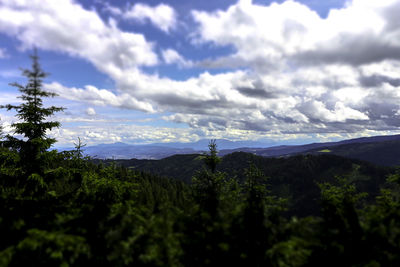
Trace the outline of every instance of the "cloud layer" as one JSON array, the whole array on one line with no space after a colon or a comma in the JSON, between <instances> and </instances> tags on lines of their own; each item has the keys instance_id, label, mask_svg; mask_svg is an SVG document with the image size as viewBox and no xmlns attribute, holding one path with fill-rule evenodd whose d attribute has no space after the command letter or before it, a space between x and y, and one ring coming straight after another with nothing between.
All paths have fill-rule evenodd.
<instances>
[{"instance_id":1,"label":"cloud layer","mask_svg":"<svg viewBox=\"0 0 400 267\"><path fill-rule=\"evenodd\" d=\"M342 8L331 10L326 18L322 18L314 11L299 2L291 1L266 6L255 4L248 0L241 0L227 9L210 12L192 10L191 16L196 26L190 40L191 45L206 49L210 45L218 47L230 47L234 50L231 54L194 60L184 58L176 49L168 48L154 49L158 45L148 41L144 34L121 29L112 18L105 22L95 10L87 10L73 0L46 1L42 0L0 0L0 31L18 39L22 48L36 47L68 54L88 61L114 81L116 86L115 90L111 91L89 85L83 88L69 88L59 83L46 84L46 88L55 91L63 98L98 105L163 114L163 120L189 125L188 134L200 131L208 136L212 133L241 136L247 131L256 132L258 137L274 135L357 133L395 131L400 125L400 5L400 0L354 0ZM165 32L169 32L176 27L178 15L172 7L163 4L153 7L138 3L122 13L125 18L142 21L147 20ZM144 71L144 66L159 67L161 57L166 64L176 64L181 67L205 69L203 73L184 80L177 80Z\"/></svg>"},{"instance_id":2,"label":"cloud layer","mask_svg":"<svg viewBox=\"0 0 400 267\"><path fill-rule=\"evenodd\" d=\"M400 41L399 18L396 14L400 13L400 2L396 0L373 1L369 0L355 0L351 2L344 8L331 10L327 18L323 19L316 13L303 4L293 1L287 1L280 4L274 3L269 6L254 5L250 0L242 0L225 11L217 11L212 13L199 11L192 11L193 16L199 25L196 42L212 42L217 45L231 45L235 47L236 53L218 61L224 60L235 66L249 66L258 71L269 71L285 64L289 60L299 66L323 64L349 64L357 66L389 59L400 59Z\"/></svg>"}]
</instances>

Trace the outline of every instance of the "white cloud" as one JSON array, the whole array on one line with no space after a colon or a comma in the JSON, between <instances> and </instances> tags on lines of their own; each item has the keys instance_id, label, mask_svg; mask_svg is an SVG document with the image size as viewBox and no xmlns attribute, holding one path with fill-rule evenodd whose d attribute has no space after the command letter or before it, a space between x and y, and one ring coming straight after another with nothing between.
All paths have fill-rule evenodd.
<instances>
[{"instance_id":1,"label":"white cloud","mask_svg":"<svg viewBox=\"0 0 400 267\"><path fill-rule=\"evenodd\" d=\"M193 62L182 57L176 50L172 49L167 49L162 51L162 56L166 64L176 64L181 67L191 67L193 64Z\"/></svg>"},{"instance_id":2,"label":"white cloud","mask_svg":"<svg viewBox=\"0 0 400 267\"><path fill-rule=\"evenodd\" d=\"M90 107L88 107L85 112L88 116L92 116L96 115L96 112L94 108Z\"/></svg>"},{"instance_id":3,"label":"white cloud","mask_svg":"<svg viewBox=\"0 0 400 267\"><path fill-rule=\"evenodd\" d=\"M83 101L97 105L103 106L108 105L115 107L123 108L128 109L134 109L143 111L148 112L153 112L152 106L147 103L139 101L127 94L116 95L108 90L103 89L99 89L93 86L87 85L84 89L78 88L69 88L65 87L58 83L54 82L50 84L44 84L44 89L54 92L60 95L66 99L78 101Z\"/></svg>"},{"instance_id":4,"label":"white cloud","mask_svg":"<svg viewBox=\"0 0 400 267\"><path fill-rule=\"evenodd\" d=\"M0 119L0 126L2 130L3 136L8 135L6 134L11 134L15 131L14 130L11 126L12 124L15 120L14 118L9 116L5 114L1 114Z\"/></svg>"},{"instance_id":5,"label":"white cloud","mask_svg":"<svg viewBox=\"0 0 400 267\"><path fill-rule=\"evenodd\" d=\"M305 114L307 114L310 118L319 120L323 122L346 122L346 120L367 120L369 119L367 115L361 112L345 106L343 103L339 102L336 103L334 109L330 110L326 108L325 104L319 101L312 101L304 104L304 108Z\"/></svg>"},{"instance_id":6,"label":"white cloud","mask_svg":"<svg viewBox=\"0 0 400 267\"><path fill-rule=\"evenodd\" d=\"M109 2L105 2L97 0L96 2L102 4L104 6L103 9L104 10L110 13L115 16L121 16L123 13L123 11L119 8L115 6L112 6Z\"/></svg>"},{"instance_id":7,"label":"white cloud","mask_svg":"<svg viewBox=\"0 0 400 267\"><path fill-rule=\"evenodd\" d=\"M140 22L144 22L147 20L151 22L155 26L161 30L167 33L176 28L177 24L177 15L175 11L171 6L164 4L160 4L153 7L146 4L140 3L135 3L128 11L122 13L123 18L135 20Z\"/></svg>"},{"instance_id":8,"label":"white cloud","mask_svg":"<svg viewBox=\"0 0 400 267\"><path fill-rule=\"evenodd\" d=\"M344 8L331 10L326 19L321 18L318 14L302 4L294 1L286 1L281 4L273 3L268 6L258 5L246 0L231 6L225 11L208 12L202 11L193 11L192 16L199 26L196 36L195 41L199 43L211 42L220 46L232 45L236 50L235 54L218 59L214 62L219 65L226 61L226 67L233 66L245 66L263 72L281 68L288 62L300 64L329 64L342 63L356 65L380 61L391 58L400 59L400 29L394 25L400 25L400 17L396 15L400 10L400 1L372 1L357 0L350 2Z\"/></svg>"},{"instance_id":9,"label":"white cloud","mask_svg":"<svg viewBox=\"0 0 400 267\"><path fill-rule=\"evenodd\" d=\"M207 129L230 132L235 129L243 131L250 130L280 134L349 132L365 130L396 129L398 123L377 115L388 114L393 110L393 114L399 109L400 97L400 89L390 85L370 90L360 87L361 73L350 71L345 75L341 66L327 66L323 68L310 67L299 69L291 73L255 75L249 72L239 71L216 75L205 73L197 77L184 81L177 81L144 74L139 71L125 71L123 76L116 79L119 92L115 93L90 86L83 88L68 88L56 83L45 85L46 89L52 90L65 98L77 101L85 101L94 105L109 105L114 107L141 110L149 112L171 112L175 115L165 116L165 120L187 124L194 129ZM325 90L318 91L318 87Z\"/></svg>"},{"instance_id":10,"label":"white cloud","mask_svg":"<svg viewBox=\"0 0 400 267\"><path fill-rule=\"evenodd\" d=\"M38 0L22 0L18 1L2 0L0 7L0 32L17 37L21 42L23 50L35 46L43 49L62 52L89 60L101 71L106 72L111 69L121 69L145 65L155 65L158 61L157 55L153 51L153 44L147 41L142 34L121 31L112 19L106 24L95 11L85 9L80 5L71 0L46 1Z\"/></svg>"},{"instance_id":11,"label":"white cloud","mask_svg":"<svg viewBox=\"0 0 400 267\"><path fill-rule=\"evenodd\" d=\"M302 140L318 140L324 142L328 141L355 138L366 136L399 134L399 131L389 131L361 130L353 133L339 132L319 134L295 134L269 133L263 133L259 131L249 130L240 130L233 128L228 130L208 129L178 128L148 126L131 124L114 124L111 126L93 122L87 122L86 126L61 127L52 131L50 135L58 140L57 146L72 146L79 136L85 144L92 145L102 143L106 143L121 142L137 144L168 142L193 142L202 139L209 139L216 138L220 139L241 140L245 139L256 140L265 140L281 142L285 140L289 140L302 142Z\"/></svg>"}]
</instances>

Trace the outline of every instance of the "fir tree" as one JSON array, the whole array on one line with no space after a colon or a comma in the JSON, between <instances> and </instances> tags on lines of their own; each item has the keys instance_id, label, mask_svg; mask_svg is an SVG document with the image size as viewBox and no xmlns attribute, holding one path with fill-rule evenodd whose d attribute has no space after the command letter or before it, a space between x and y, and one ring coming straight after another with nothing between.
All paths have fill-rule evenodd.
<instances>
[{"instance_id":1,"label":"fir tree","mask_svg":"<svg viewBox=\"0 0 400 267\"><path fill-rule=\"evenodd\" d=\"M48 121L47 117L51 116L56 112L62 111L65 108L52 106L47 108L43 106L43 98L56 96L56 94L51 92L45 91L42 87L42 80L49 75L43 71L39 63L39 58L35 49L33 56L31 54L32 64L32 69L22 69L22 75L27 77L28 81L26 85L22 85L16 82L9 85L16 87L23 94L19 97L24 101L19 105L12 105L0 106L9 110L15 110L20 121L12 124L15 134L23 135L24 139L18 139L8 134L6 144L10 148L16 149L20 153L21 161L27 174L42 173L42 155L57 141L47 136L47 131L60 126L60 123L55 121Z\"/></svg>"}]
</instances>

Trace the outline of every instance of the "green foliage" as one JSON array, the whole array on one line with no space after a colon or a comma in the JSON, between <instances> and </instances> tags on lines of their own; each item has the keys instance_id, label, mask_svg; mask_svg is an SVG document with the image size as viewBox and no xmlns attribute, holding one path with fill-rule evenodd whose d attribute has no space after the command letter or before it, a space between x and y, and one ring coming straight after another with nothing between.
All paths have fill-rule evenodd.
<instances>
[{"instance_id":1,"label":"green foliage","mask_svg":"<svg viewBox=\"0 0 400 267\"><path fill-rule=\"evenodd\" d=\"M41 266L71 266L79 265L80 262L84 262L90 255L90 249L83 237L66 234L58 231L49 232L44 230L34 229L29 229L27 232L27 236L14 247L7 249L5 253L13 254L11 255L13 256L7 255L12 260L8 263L12 266L26 266L34 263Z\"/></svg>"},{"instance_id":2,"label":"green foliage","mask_svg":"<svg viewBox=\"0 0 400 267\"><path fill-rule=\"evenodd\" d=\"M309 258L312 252L307 246L307 241L302 238L296 236L292 236L289 240L280 242L272 246L267 252L267 256L270 261L274 263L273 266L280 267L284 267L289 266L293 267L298 266L306 266Z\"/></svg>"},{"instance_id":3,"label":"green foliage","mask_svg":"<svg viewBox=\"0 0 400 267\"><path fill-rule=\"evenodd\" d=\"M110 227L106 235L107 242L112 250L106 258L114 265L122 265L141 264L155 266L178 266L180 253L178 235L173 229L174 223L172 211L166 207L158 213L152 213L145 209L138 209L136 203L129 201L115 205L112 210L109 221L115 226Z\"/></svg>"},{"instance_id":4,"label":"green foliage","mask_svg":"<svg viewBox=\"0 0 400 267\"><path fill-rule=\"evenodd\" d=\"M400 247L400 186L398 182L398 172L397 172L390 176L389 175L387 182L381 190L380 195L376 197L376 202L373 204L366 207L363 212L363 225L365 229L366 241L368 245L368 251L370 260L379 262L383 266L394 266L400 264L400 254L399 256Z\"/></svg>"}]
</instances>

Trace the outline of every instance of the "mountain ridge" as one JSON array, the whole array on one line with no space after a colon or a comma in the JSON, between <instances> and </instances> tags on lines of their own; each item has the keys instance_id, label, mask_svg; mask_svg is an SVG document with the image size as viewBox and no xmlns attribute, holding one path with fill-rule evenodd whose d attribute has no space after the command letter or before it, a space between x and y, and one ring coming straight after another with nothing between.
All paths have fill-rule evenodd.
<instances>
[{"instance_id":1,"label":"mountain ridge","mask_svg":"<svg viewBox=\"0 0 400 267\"><path fill-rule=\"evenodd\" d=\"M314 143L299 145L281 145L266 147L255 147L249 146L239 147L243 144L262 144L257 142L237 141L231 141L224 139L217 139L216 142L218 146L220 157L235 152L245 152L254 154L265 157L284 157L299 154L310 153L314 154L321 153L330 153L352 158L364 159L362 155L353 157L350 153L346 153L346 146L350 145L353 152L357 154L361 154L356 151L358 146L363 151L373 154L374 145L367 148L366 144L376 144L376 147L386 154L396 154L397 148L400 144L400 135L390 135L386 136L379 136L365 137L343 140L335 142L328 142ZM112 144L101 144L94 146L88 146L83 149L86 155L94 158L105 159L160 159L179 154L201 154L206 152L209 140L204 139L191 143L159 143L140 145L131 145L120 142ZM396 157L392 157L392 161L398 161ZM324 149L326 152L319 152ZM332 149L337 147L339 149Z\"/></svg>"}]
</instances>

